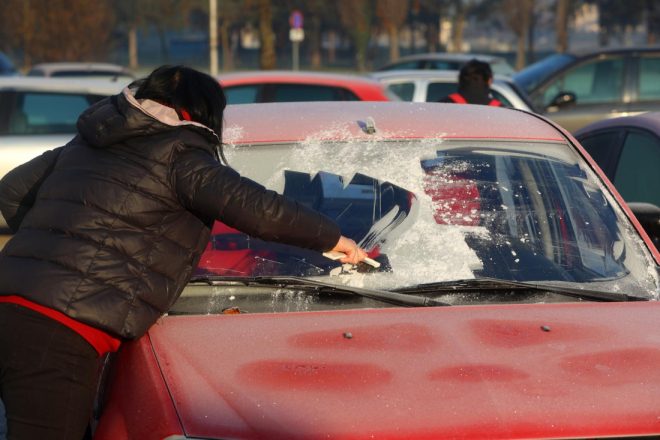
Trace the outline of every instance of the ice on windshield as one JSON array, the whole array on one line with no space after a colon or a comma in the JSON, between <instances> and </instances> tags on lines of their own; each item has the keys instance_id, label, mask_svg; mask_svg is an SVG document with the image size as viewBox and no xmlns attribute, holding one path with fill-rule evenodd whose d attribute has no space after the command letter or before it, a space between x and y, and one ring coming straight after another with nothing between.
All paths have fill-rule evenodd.
<instances>
[{"instance_id":1,"label":"ice on windshield","mask_svg":"<svg viewBox=\"0 0 660 440\"><path fill-rule=\"evenodd\" d=\"M550 281L572 283L609 282L607 289L618 290L617 280L631 280L647 294L653 294L655 282L648 270L648 253L592 172L567 145L552 143L443 141L438 139L418 141L364 140L327 141L315 138L303 142L274 145L231 146L227 148L228 161L242 174L324 213L339 222L343 233L359 242L381 265L380 271L356 270L310 251L256 240L220 224L216 225L208 252L203 255L198 274L214 274L226 276L295 276L320 277L326 281L371 288L392 288L447 280L492 277L521 281Z\"/></svg>"}]
</instances>

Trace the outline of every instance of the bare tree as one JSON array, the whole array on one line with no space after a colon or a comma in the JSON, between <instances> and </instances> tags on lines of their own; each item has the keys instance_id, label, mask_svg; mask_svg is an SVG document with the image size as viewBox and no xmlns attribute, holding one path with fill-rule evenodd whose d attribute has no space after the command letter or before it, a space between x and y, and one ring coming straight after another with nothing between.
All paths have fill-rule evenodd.
<instances>
[{"instance_id":1,"label":"bare tree","mask_svg":"<svg viewBox=\"0 0 660 440\"><path fill-rule=\"evenodd\" d=\"M506 15L508 24L518 39L517 46L516 69L520 70L525 67L526 63L525 56L525 36L530 24L533 4L531 0L503 0L502 4Z\"/></svg>"},{"instance_id":2,"label":"bare tree","mask_svg":"<svg viewBox=\"0 0 660 440\"><path fill-rule=\"evenodd\" d=\"M410 8L410 4L409 0L377 0L377 13L383 25L388 31L390 38L390 61L395 61L400 58L399 43L399 28L406 22Z\"/></svg>"},{"instance_id":3,"label":"bare tree","mask_svg":"<svg viewBox=\"0 0 660 440\"><path fill-rule=\"evenodd\" d=\"M569 4L570 0L557 0L556 23L557 45L556 51L559 53L565 53L568 49L568 31L569 9Z\"/></svg>"},{"instance_id":4,"label":"bare tree","mask_svg":"<svg viewBox=\"0 0 660 440\"><path fill-rule=\"evenodd\" d=\"M657 0L646 0L647 26L647 43L651 45L657 44L660 36L660 5Z\"/></svg>"},{"instance_id":5,"label":"bare tree","mask_svg":"<svg viewBox=\"0 0 660 440\"><path fill-rule=\"evenodd\" d=\"M366 52L371 37L371 33L373 16L373 5L372 0L337 0L337 4L341 21L344 26L351 36L356 52L356 58L358 69L362 72L366 71Z\"/></svg>"},{"instance_id":6,"label":"bare tree","mask_svg":"<svg viewBox=\"0 0 660 440\"><path fill-rule=\"evenodd\" d=\"M9 39L14 46L21 47L24 53L24 67L28 70L32 62L75 61L97 59L107 52L110 38L115 19L110 0L2 0L3 4L0 28L5 38Z\"/></svg>"},{"instance_id":7,"label":"bare tree","mask_svg":"<svg viewBox=\"0 0 660 440\"><path fill-rule=\"evenodd\" d=\"M272 0L255 0L259 18L259 32L261 44L260 66L262 70L274 70L276 66L275 35L273 31L273 9Z\"/></svg>"},{"instance_id":8,"label":"bare tree","mask_svg":"<svg viewBox=\"0 0 660 440\"><path fill-rule=\"evenodd\" d=\"M428 31L429 52L436 52L439 39L439 29L438 27L440 20L447 8L447 4L448 0L414 0L415 7L419 8L421 16L425 17L425 21Z\"/></svg>"}]
</instances>

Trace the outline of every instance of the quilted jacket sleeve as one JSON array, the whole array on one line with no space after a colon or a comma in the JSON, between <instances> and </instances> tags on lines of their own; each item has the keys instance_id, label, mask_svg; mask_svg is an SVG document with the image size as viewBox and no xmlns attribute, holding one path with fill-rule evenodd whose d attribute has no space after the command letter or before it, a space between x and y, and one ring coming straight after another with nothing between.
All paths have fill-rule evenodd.
<instances>
[{"instance_id":1,"label":"quilted jacket sleeve","mask_svg":"<svg viewBox=\"0 0 660 440\"><path fill-rule=\"evenodd\" d=\"M17 167L5 175L0 182L0 211L4 217L12 231L16 232L19 228L24 218L35 202L37 193L41 185L52 171L59 155L64 146L56 149L48 151L24 164Z\"/></svg>"},{"instance_id":2,"label":"quilted jacket sleeve","mask_svg":"<svg viewBox=\"0 0 660 440\"><path fill-rule=\"evenodd\" d=\"M229 226L244 232L253 237L323 252L330 250L337 244L341 234L339 226L334 220L287 197L266 189L261 185L249 179L242 177L234 170L219 163L202 151L192 150L181 155L175 163L174 170L175 187L180 199L186 208L208 215Z\"/></svg>"}]
</instances>

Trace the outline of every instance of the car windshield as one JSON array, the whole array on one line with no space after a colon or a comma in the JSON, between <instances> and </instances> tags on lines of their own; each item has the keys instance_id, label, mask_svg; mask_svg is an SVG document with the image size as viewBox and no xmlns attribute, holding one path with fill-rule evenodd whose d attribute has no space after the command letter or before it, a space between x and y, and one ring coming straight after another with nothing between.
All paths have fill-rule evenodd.
<instances>
[{"instance_id":1,"label":"car windshield","mask_svg":"<svg viewBox=\"0 0 660 440\"><path fill-rule=\"evenodd\" d=\"M337 220L344 234L357 242L381 265L379 269L361 270L331 260L316 252L254 239L218 222L195 275L241 280L247 277L306 277L340 285L377 289L393 289L440 281L491 278L519 281L536 281L618 292L623 290L650 298L655 292L655 280L647 268L653 264L639 236L589 166L568 145L557 142L415 140L411 141L364 140L335 142L313 141L286 144L227 147L228 160L239 172ZM195 307L206 310L208 303L203 301ZM215 302L223 289L214 288Z\"/></svg>"},{"instance_id":2,"label":"car windshield","mask_svg":"<svg viewBox=\"0 0 660 440\"><path fill-rule=\"evenodd\" d=\"M491 63L491 67L493 74L497 75L510 76L515 74L515 70L504 60L496 60Z\"/></svg>"},{"instance_id":3,"label":"car windshield","mask_svg":"<svg viewBox=\"0 0 660 440\"><path fill-rule=\"evenodd\" d=\"M532 91L541 83L556 72L576 59L574 56L566 54L557 54L548 57L540 61L529 66L513 76L513 79L528 93Z\"/></svg>"}]
</instances>

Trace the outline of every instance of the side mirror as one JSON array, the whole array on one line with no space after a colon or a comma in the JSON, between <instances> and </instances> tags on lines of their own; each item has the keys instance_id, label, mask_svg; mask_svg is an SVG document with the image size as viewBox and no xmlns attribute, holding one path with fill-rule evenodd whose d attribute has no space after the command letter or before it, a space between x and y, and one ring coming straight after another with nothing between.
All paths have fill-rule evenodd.
<instances>
[{"instance_id":1,"label":"side mirror","mask_svg":"<svg viewBox=\"0 0 660 440\"><path fill-rule=\"evenodd\" d=\"M660 207L649 203L632 202L627 204L640 223L658 250L660 250Z\"/></svg>"},{"instance_id":2,"label":"side mirror","mask_svg":"<svg viewBox=\"0 0 660 440\"><path fill-rule=\"evenodd\" d=\"M556 111L565 109L569 108L573 106L577 103L577 97L575 93L571 92L562 92L556 96L548 108L549 111Z\"/></svg>"}]
</instances>

